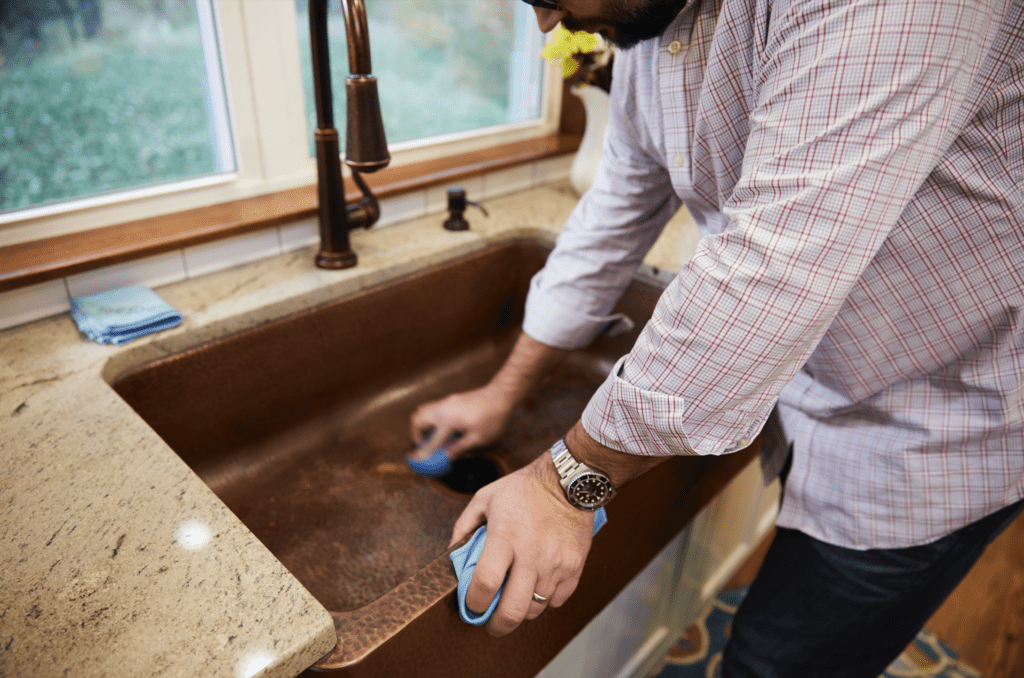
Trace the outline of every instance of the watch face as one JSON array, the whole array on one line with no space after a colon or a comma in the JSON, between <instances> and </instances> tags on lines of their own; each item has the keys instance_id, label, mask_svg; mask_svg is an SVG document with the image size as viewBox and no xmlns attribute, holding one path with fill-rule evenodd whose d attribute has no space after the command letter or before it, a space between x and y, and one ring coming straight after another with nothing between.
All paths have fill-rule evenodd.
<instances>
[{"instance_id":1,"label":"watch face","mask_svg":"<svg viewBox=\"0 0 1024 678\"><path fill-rule=\"evenodd\" d=\"M612 488L610 481L602 475L587 473L573 479L567 490L567 495L571 503L579 507L593 510L602 506L611 498Z\"/></svg>"}]
</instances>

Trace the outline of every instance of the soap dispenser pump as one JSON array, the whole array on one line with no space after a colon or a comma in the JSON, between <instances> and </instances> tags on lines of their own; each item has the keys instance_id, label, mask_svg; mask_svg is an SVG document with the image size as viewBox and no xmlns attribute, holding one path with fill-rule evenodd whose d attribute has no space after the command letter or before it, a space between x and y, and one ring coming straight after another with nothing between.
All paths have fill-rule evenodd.
<instances>
[{"instance_id":1,"label":"soap dispenser pump","mask_svg":"<svg viewBox=\"0 0 1024 678\"><path fill-rule=\"evenodd\" d=\"M478 208L483 212L485 216L489 216L485 208L478 203L470 201L466 198L466 193L464 189L459 187L452 187L447 190L449 218L445 221L443 225L446 230L453 231L464 231L469 229L469 222L462 216L468 204Z\"/></svg>"}]
</instances>

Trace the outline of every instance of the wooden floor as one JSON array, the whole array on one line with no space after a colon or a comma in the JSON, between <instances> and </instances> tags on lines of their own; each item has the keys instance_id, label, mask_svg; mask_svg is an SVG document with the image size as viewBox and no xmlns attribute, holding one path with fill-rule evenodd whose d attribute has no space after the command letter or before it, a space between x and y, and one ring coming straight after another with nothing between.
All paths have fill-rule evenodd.
<instances>
[{"instance_id":1,"label":"wooden floor","mask_svg":"<svg viewBox=\"0 0 1024 678\"><path fill-rule=\"evenodd\" d=\"M981 672L984 678L1024 678L1024 515L1021 515L996 539L964 580L929 621L926 626L957 651L961 659Z\"/></svg>"},{"instance_id":2,"label":"wooden floor","mask_svg":"<svg viewBox=\"0 0 1024 678\"><path fill-rule=\"evenodd\" d=\"M981 672L983 678L1024 678L1024 515L1022 515L993 542L961 583L929 621L926 626L956 651L961 660ZM770 535L731 580L729 587L749 584L755 576L770 542Z\"/></svg>"}]
</instances>

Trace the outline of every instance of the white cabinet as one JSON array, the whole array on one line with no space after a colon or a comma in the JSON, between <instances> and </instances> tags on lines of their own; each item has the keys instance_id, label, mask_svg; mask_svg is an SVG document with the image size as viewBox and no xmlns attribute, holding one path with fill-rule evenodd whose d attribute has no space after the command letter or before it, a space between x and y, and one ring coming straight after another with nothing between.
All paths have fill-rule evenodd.
<instances>
[{"instance_id":1,"label":"white cabinet","mask_svg":"<svg viewBox=\"0 0 1024 678\"><path fill-rule=\"evenodd\" d=\"M779 482L764 486L759 461L755 458L653 561L538 674L541 678L642 678L696 616L707 600L721 589L774 524L779 498Z\"/></svg>"}]
</instances>

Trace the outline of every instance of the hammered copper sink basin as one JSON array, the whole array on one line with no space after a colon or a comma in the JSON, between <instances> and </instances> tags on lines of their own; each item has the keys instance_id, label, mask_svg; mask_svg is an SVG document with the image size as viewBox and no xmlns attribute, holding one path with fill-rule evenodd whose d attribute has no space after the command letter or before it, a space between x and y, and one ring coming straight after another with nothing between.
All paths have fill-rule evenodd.
<instances>
[{"instance_id":1,"label":"hammered copper sink basin","mask_svg":"<svg viewBox=\"0 0 1024 678\"><path fill-rule=\"evenodd\" d=\"M590 349L576 353L529 396L499 444L478 453L480 467L463 468L450 485L413 474L402 459L410 450L408 415L422 402L484 383L501 363L515 339L530 278L543 264L549 248L534 241L515 239L377 287L128 370L112 378L112 386L332 614L338 634L338 646L310 670L355 675L533 676L614 597L749 459L752 451L719 459L679 458L628 485L608 508L609 524L596 539L581 585L570 602L498 640L460 621L452 601L456 582L446 550L453 524L475 488L489 476L520 468L542 452L577 420L590 396L617 358L630 349L638 333L599 339ZM650 315L661 290L655 282L637 279L619 307L641 324Z\"/></svg>"}]
</instances>

